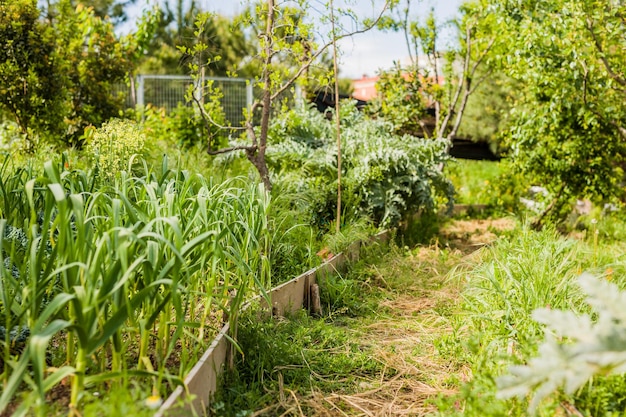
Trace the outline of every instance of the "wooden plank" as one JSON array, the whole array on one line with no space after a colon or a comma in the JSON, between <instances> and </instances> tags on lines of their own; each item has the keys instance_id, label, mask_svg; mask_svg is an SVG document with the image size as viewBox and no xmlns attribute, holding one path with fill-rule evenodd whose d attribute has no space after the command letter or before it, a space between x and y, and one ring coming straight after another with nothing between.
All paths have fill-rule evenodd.
<instances>
[{"instance_id":1,"label":"wooden plank","mask_svg":"<svg viewBox=\"0 0 626 417\"><path fill-rule=\"evenodd\" d=\"M344 252L346 257L349 262L355 262L359 260L360 255L361 241L356 241L349 245Z\"/></svg>"},{"instance_id":2,"label":"wooden plank","mask_svg":"<svg viewBox=\"0 0 626 417\"><path fill-rule=\"evenodd\" d=\"M302 308L308 301L308 291L314 277L314 270L312 270L274 288L270 293L270 298L272 302L272 316L284 317L286 313L293 313Z\"/></svg>"},{"instance_id":3,"label":"wooden plank","mask_svg":"<svg viewBox=\"0 0 626 417\"><path fill-rule=\"evenodd\" d=\"M230 344L227 337L230 327L227 323L220 331L207 350L185 378L185 389L180 386L174 391L162 405L154 417L179 417L188 416L194 412L199 416L205 415L209 402L210 396L217 390L217 383L219 376L223 370ZM186 400L188 394L196 397L189 401ZM178 403L184 401L184 405L181 408Z\"/></svg>"},{"instance_id":4,"label":"wooden plank","mask_svg":"<svg viewBox=\"0 0 626 417\"><path fill-rule=\"evenodd\" d=\"M155 415L155 417L181 417L196 414L200 416L205 415L211 395L215 393L219 376L224 369L228 353L231 347L228 337L229 326L227 323L220 331L207 350L185 379L185 388L179 386L166 400ZM269 293L272 306L271 311L272 316L283 316L287 313L292 313L301 308L310 308L310 287L331 274L345 271L348 261L355 261L359 259L361 246L377 242L383 243L389 241L390 233L386 231L373 236L367 243L354 242L345 251L334 256L319 266L308 271L272 289ZM262 309L269 312L270 308L264 298L259 296L243 305L242 310L248 309L257 299ZM188 395L195 396L193 400L185 401ZM184 401L183 407L178 405Z\"/></svg>"}]
</instances>

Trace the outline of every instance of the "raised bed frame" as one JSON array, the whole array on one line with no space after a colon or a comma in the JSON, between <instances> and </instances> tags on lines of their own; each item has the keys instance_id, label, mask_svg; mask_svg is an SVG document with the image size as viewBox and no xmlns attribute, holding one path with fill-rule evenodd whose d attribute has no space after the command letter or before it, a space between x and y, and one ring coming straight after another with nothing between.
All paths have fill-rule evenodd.
<instances>
[{"instance_id":1,"label":"raised bed frame","mask_svg":"<svg viewBox=\"0 0 626 417\"><path fill-rule=\"evenodd\" d=\"M219 378L224 369L232 348L229 336L230 326L226 324L211 343L208 348L184 380L184 386L178 386L157 411L154 417L172 417L196 415L205 416L211 396L216 392ZM291 280L279 285L268 292L271 303L271 310L264 298L258 298L261 309L268 312L275 317L281 317L288 313L292 313L302 308L310 310L311 306L311 290L312 286L330 274L345 270L348 261L352 262L359 259L361 245L369 245L373 243L389 241L390 235L388 231L384 231L372 237L368 242L354 242L343 252L335 255L317 267L306 272ZM252 303L246 303L243 308L247 308ZM182 403L183 407L178 407L178 403Z\"/></svg>"}]
</instances>

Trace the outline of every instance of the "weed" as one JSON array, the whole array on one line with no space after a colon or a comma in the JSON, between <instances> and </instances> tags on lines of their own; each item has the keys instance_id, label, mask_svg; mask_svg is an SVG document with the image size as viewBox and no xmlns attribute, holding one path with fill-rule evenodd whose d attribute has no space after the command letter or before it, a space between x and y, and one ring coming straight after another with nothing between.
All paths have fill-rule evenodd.
<instances>
[{"instance_id":1,"label":"weed","mask_svg":"<svg viewBox=\"0 0 626 417\"><path fill-rule=\"evenodd\" d=\"M372 359L371 355L356 342L354 336L344 328L335 326L324 319L310 318L304 311L284 320L258 320L256 313L251 312L242 317L238 340L244 355L239 357L234 371L226 373L221 390L214 399L212 412L219 416L245 415L241 410L258 410L268 408L268 415L280 415L286 406L280 403L292 390L298 397L317 391L330 391L343 392L357 389L360 382L382 371L382 364ZM308 415L311 410L308 406L302 405L304 412ZM277 393L279 398L278 405L275 401Z\"/></svg>"}]
</instances>

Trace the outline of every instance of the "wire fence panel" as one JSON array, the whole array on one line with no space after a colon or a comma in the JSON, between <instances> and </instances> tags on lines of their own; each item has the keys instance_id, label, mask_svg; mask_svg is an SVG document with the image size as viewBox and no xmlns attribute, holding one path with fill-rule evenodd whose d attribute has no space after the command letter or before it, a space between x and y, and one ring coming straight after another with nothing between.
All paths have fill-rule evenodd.
<instances>
[{"instance_id":1,"label":"wire fence panel","mask_svg":"<svg viewBox=\"0 0 626 417\"><path fill-rule=\"evenodd\" d=\"M137 104L140 106L150 105L158 108L165 108L167 112L170 112L180 105L187 105L187 101L185 97L189 87L193 85L193 79L188 76L157 76L139 75L136 82L137 94Z\"/></svg>"},{"instance_id":2,"label":"wire fence panel","mask_svg":"<svg viewBox=\"0 0 626 417\"><path fill-rule=\"evenodd\" d=\"M131 108L138 106L143 107L148 105L158 108L164 108L168 114L179 106L189 106L193 105L186 98L189 87L193 86L194 80L191 76L169 75L138 75L131 86L119 85L114 89L115 94L124 96L126 107ZM219 89L223 95L221 102L227 121L233 126L242 126L244 119L244 109L249 109L253 100L253 92L251 80L237 78L215 77L206 77L204 82L212 82L213 87Z\"/></svg>"},{"instance_id":3,"label":"wire fence panel","mask_svg":"<svg viewBox=\"0 0 626 417\"><path fill-rule=\"evenodd\" d=\"M138 75L131 86L117 85L113 92L124 97L125 104L128 108L141 107L149 105L158 108L164 108L168 114L179 106L191 106L186 97L189 88L194 82L193 77L180 75ZM216 77L206 77L203 81L212 83L213 88L219 89L222 93L221 104L228 122L233 127L241 127L245 120L244 109L250 109L254 99L262 97L259 87L253 87L253 80L238 78ZM297 90L286 90L275 102L274 111L278 112L283 105L292 106L299 95ZM259 115L255 114L254 121L258 122Z\"/></svg>"}]
</instances>

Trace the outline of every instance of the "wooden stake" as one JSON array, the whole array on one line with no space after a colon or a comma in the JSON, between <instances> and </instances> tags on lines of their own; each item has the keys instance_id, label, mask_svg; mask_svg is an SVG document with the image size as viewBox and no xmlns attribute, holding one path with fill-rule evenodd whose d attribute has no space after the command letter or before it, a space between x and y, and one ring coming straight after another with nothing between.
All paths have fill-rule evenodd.
<instances>
[{"instance_id":1,"label":"wooden stake","mask_svg":"<svg viewBox=\"0 0 626 417\"><path fill-rule=\"evenodd\" d=\"M332 34L333 56L334 87L335 95L335 107L336 129L337 151L337 160L338 174L337 185L338 187L337 194L336 234L340 233L341 223L341 145L341 136L340 107L339 92L338 69L337 49L335 27L335 22L333 0L330 0L330 10Z\"/></svg>"}]
</instances>

